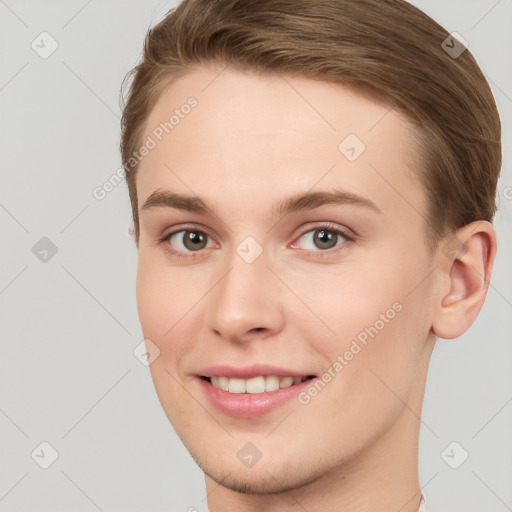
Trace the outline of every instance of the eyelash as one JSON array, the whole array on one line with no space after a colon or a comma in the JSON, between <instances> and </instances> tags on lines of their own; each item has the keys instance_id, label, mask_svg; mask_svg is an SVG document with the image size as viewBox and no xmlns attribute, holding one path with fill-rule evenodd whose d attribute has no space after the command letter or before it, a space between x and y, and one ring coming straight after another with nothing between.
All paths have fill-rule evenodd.
<instances>
[{"instance_id":1,"label":"eyelash","mask_svg":"<svg viewBox=\"0 0 512 512\"><path fill-rule=\"evenodd\" d=\"M331 224L327 223L305 231L296 239L298 240L308 233L318 231L328 231L344 238L346 241L339 244L330 249L322 250L303 249L302 251L309 255L313 253L316 256L324 257L339 253L340 251L344 249L347 242L353 242L355 238L351 236L345 231ZM201 233L209 237L209 235L204 231L193 226L182 226L182 227L167 234L157 241L157 244L163 244L166 251L172 255L179 258L194 258L193 252L202 252L201 250L197 251L191 251L187 253L183 253L183 251L177 251L171 248L168 243L171 237L177 233L189 231Z\"/></svg>"}]
</instances>

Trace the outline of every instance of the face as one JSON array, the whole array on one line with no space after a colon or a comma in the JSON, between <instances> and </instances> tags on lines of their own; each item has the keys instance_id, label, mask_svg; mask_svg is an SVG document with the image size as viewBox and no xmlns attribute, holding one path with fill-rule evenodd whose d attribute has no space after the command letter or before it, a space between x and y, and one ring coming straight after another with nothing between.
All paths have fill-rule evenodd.
<instances>
[{"instance_id":1,"label":"face","mask_svg":"<svg viewBox=\"0 0 512 512\"><path fill-rule=\"evenodd\" d=\"M149 367L161 404L174 428L208 478L230 489L264 493L302 486L384 452L418 425L425 375L432 346L431 331L434 257L427 247L425 222L426 198L412 165L415 148L406 118L390 107L335 84L301 78L263 77L239 72L199 69L168 86L148 118L144 135L158 142L141 161L136 181L139 205L140 231L137 288L138 313L150 352L155 344L161 353ZM156 137L174 112L173 128ZM192 96L194 107L182 108Z\"/></svg>"}]
</instances>

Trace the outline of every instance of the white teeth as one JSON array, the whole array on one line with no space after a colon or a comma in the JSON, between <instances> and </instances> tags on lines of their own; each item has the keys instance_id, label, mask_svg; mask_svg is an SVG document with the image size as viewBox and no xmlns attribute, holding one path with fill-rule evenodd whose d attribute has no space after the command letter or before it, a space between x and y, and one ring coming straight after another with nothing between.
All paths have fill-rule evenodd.
<instances>
[{"instance_id":1,"label":"white teeth","mask_svg":"<svg viewBox=\"0 0 512 512\"><path fill-rule=\"evenodd\" d=\"M286 388L299 383L306 379L306 377L294 377L288 376L284 377L272 376L259 376L248 379L234 378L230 378L223 376L211 376L211 382L214 387L226 391L239 394L244 393L248 393L252 394L275 391L281 388Z\"/></svg>"},{"instance_id":2,"label":"white teeth","mask_svg":"<svg viewBox=\"0 0 512 512\"><path fill-rule=\"evenodd\" d=\"M247 393L261 393L265 391L265 379L263 376L259 376L247 380L245 384L245 388Z\"/></svg>"},{"instance_id":3,"label":"white teeth","mask_svg":"<svg viewBox=\"0 0 512 512\"><path fill-rule=\"evenodd\" d=\"M223 390L226 391L230 390L229 389L229 379L226 377L218 377L218 387ZM212 379L213 381L213 376Z\"/></svg>"},{"instance_id":4,"label":"white teeth","mask_svg":"<svg viewBox=\"0 0 512 512\"><path fill-rule=\"evenodd\" d=\"M266 377L265 378L265 391L274 391L279 389L279 378L276 376L268 376Z\"/></svg>"},{"instance_id":5,"label":"white teeth","mask_svg":"<svg viewBox=\"0 0 512 512\"><path fill-rule=\"evenodd\" d=\"M292 377L284 377L280 379L279 383L279 387L282 388L290 387L294 382L294 378ZM301 379L300 376L298 379L302 380Z\"/></svg>"},{"instance_id":6,"label":"white teeth","mask_svg":"<svg viewBox=\"0 0 512 512\"><path fill-rule=\"evenodd\" d=\"M230 393L245 393L246 389L246 381L243 379L236 378L233 378L229 379L229 389L228 389Z\"/></svg>"}]
</instances>

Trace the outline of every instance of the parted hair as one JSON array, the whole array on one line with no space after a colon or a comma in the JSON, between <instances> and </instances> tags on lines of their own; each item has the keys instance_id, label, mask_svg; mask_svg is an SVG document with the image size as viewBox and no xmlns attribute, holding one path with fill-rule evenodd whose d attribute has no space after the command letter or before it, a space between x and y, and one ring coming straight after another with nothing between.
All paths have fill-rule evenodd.
<instances>
[{"instance_id":1,"label":"parted hair","mask_svg":"<svg viewBox=\"0 0 512 512\"><path fill-rule=\"evenodd\" d=\"M121 87L122 112L120 149L132 207L135 242L139 240L138 202L135 183L139 165L131 157L141 144L148 117L164 89L175 80L203 66L216 66L265 75L298 76L342 84L371 95L403 113L414 128L418 148L415 169L427 194L428 208L425 217L428 241L435 247L439 239L454 230L476 220L492 221L496 210L496 188L501 166L501 123L493 96L483 73L468 49L458 55L447 51L456 44L447 31L422 11L403 0L183 0L177 7L170 10L160 22L146 32L141 60L126 76Z\"/></svg>"}]
</instances>

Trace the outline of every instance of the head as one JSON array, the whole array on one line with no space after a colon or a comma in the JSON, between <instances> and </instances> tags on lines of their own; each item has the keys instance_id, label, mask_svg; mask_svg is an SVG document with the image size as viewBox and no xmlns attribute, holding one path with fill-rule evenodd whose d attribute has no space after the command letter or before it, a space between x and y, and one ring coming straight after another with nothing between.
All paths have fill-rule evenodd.
<instances>
[{"instance_id":1,"label":"head","mask_svg":"<svg viewBox=\"0 0 512 512\"><path fill-rule=\"evenodd\" d=\"M141 62L134 69L123 117L121 149L132 207L135 241L139 250L137 304L144 335L161 353L151 365L152 378L164 410L189 451L210 478L238 491L270 493L307 484L343 466L357 467L385 439L392 444L417 429L429 359L436 337L456 338L468 329L483 305L496 248L492 223L501 157L499 116L488 84L468 49L456 58L443 48L448 32L409 3L399 0L254 0L186 0L147 33ZM314 377L300 384L300 394L262 415L235 416L211 402L206 378L232 370L210 369L217 364L246 370L256 364L277 367L292 376ZM256 465L243 464L244 449L259 459ZM272 375L279 371L262 367L253 371Z\"/></svg>"}]
</instances>

